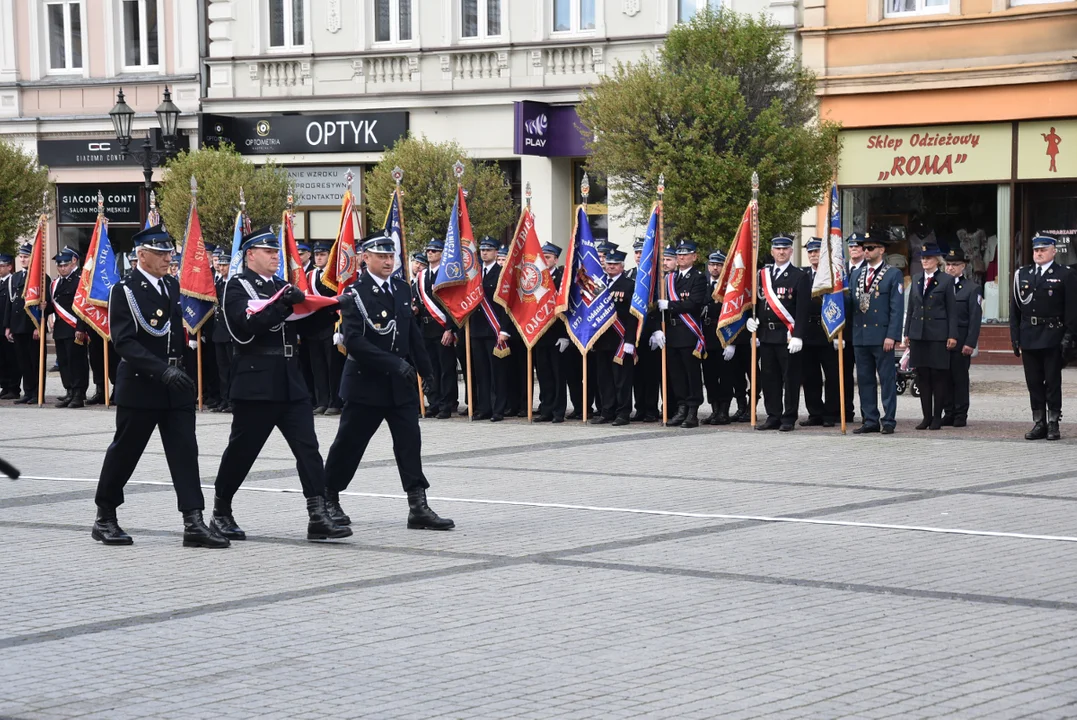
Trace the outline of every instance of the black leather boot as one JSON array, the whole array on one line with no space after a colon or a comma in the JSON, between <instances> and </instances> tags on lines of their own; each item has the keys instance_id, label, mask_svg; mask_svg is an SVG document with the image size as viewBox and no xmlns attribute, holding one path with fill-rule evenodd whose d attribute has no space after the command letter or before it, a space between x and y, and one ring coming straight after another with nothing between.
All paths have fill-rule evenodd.
<instances>
[{"instance_id":1,"label":"black leather boot","mask_svg":"<svg viewBox=\"0 0 1077 720\"><path fill-rule=\"evenodd\" d=\"M1044 415L1042 411L1033 412L1035 424L1032 429L1024 435L1026 440L1037 440L1046 438L1047 434L1047 426L1044 420Z\"/></svg>"},{"instance_id":2,"label":"black leather boot","mask_svg":"<svg viewBox=\"0 0 1077 720\"><path fill-rule=\"evenodd\" d=\"M64 408L68 407L71 402L73 398L73 391L67 390L64 395L58 398L56 403L55 403L54 407L59 408Z\"/></svg>"},{"instance_id":3,"label":"black leather boot","mask_svg":"<svg viewBox=\"0 0 1077 720\"><path fill-rule=\"evenodd\" d=\"M202 510L193 510L183 511L182 515L184 524L183 547L226 548L230 546L230 541L204 524Z\"/></svg>"},{"instance_id":4,"label":"black leather boot","mask_svg":"<svg viewBox=\"0 0 1077 720\"><path fill-rule=\"evenodd\" d=\"M674 416L668 419L667 426L672 427L680 426L684 422L688 416L688 406L685 404L680 404L676 413Z\"/></svg>"},{"instance_id":5,"label":"black leather boot","mask_svg":"<svg viewBox=\"0 0 1077 720\"><path fill-rule=\"evenodd\" d=\"M327 513L325 497L317 496L306 499L309 518L307 540L316 540L337 539L350 536L354 533L349 527L337 525Z\"/></svg>"},{"instance_id":6,"label":"black leather boot","mask_svg":"<svg viewBox=\"0 0 1077 720\"><path fill-rule=\"evenodd\" d=\"M1060 413L1049 410L1046 434L1046 439L1050 441L1060 440L1061 437L1059 427Z\"/></svg>"},{"instance_id":7,"label":"black leather boot","mask_svg":"<svg viewBox=\"0 0 1077 720\"><path fill-rule=\"evenodd\" d=\"M92 538L107 545L133 545L133 539L118 526L115 510L98 507L97 516L91 534Z\"/></svg>"},{"instance_id":8,"label":"black leather boot","mask_svg":"<svg viewBox=\"0 0 1077 720\"><path fill-rule=\"evenodd\" d=\"M103 392L99 389L97 389L94 395L90 397L86 400L86 405L89 406L100 405L104 403L104 399Z\"/></svg>"},{"instance_id":9,"label":"black leather boot","mask_svg":"<svg viewBox=\"0 0 1077 720\"><path fill-rule=\"evenodd\" d=\"M698 408L692 407L688 409L687 416L679 427L689 429L698 427L700 423L698 417Z\"/></svg>"},{"instance_id":10,"label":"black leather boot","mask_svg":"<svg viewBox=\"0 0 1077 720\"><path fill-rule=\"evenodd\" d=\"M407 527L411 529L449 530L455 527L454 521L447 518L441 518L428 506L425 489L408 491L409 511Z\"/></svg>"},{"instance_id":11,"label":"black leather boot","mask_svg":"<svg viewBox=\"0 0 1077 720\"><path fill-rule=\"evenodd\" d=\"M85 406L85 401L86 399L84 390L80 390L73 393L73 397L71 398L67 407L72 408L81 408Z\"/></svg>"},{"instance_id":12,"label":"black leather boot","mask_svg":"<svg viewBox=\"0 0 1077 720\"><path fill-rule=\"evenodd\" d=\"M230 501L225 501L220 498L215 496L214 501L214 506L210 523L211 528L216 531L219 535L231 540L246 540L245 532L237 525L232 513Z\"/></svg>"},{"instance_id":13,"label":"black leather boot","mask_svg":"<svg viewBox=\"0 0 1077 720\"><path fill-rule=\"evenodd\" d=\"M335 498L327 493L326 504L326 511L328 515L336 525L347 526L351 524L351 519L343 510L339 502L339 495Z\"/></svg>"}]
</instances>

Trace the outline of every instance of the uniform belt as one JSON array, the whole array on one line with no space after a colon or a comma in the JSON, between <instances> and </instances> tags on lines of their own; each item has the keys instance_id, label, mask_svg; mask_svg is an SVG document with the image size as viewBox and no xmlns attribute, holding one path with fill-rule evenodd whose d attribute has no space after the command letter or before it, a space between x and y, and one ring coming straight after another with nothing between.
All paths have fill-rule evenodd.
<instances>
[{"instance_id":1,"label":"uniform belt","mask_svg":"<svg viewBox=\"0 0 1077 720\"><path fill-rule=\"evenodd\" d=\"M785 326L778 323L768 322L765 327L769 330L775 330Z\"/></svg>"},{"instance_id":2,"label":"uniform belt","mask_svg":"<svg viewBox=\"0 0 1077 720\"><path fill-rule=\"evenodd\" d=\"M1029 316L1030 324L1034 326L1043 325L1049 325L1058 322L1062 319L1056 316L1054 317L1045 317Z\"/></svg>"},{"instance_id":3,"label":"uniform belt","mask_svg":"<svg viewBox=\"0 0 1077 720\"><path fill-rule=\"evenodd\" d=\"M425 324L429 324L432 319L431 317L425 316L422 319L422 323Z\"/></svg>"},{"instance_id":4,"label":"uniform belt","mask_svg":"<svg viewBox=\"0 0 1077 720\"><path fill-rule=\"evenodd\" d=\"M168 365L174 367L182 367L183 363L182 362L182 358L176 357L168 357L167 360Z\"/></svg>"},{"instance_id":5,"label":"uniform belt","mask_svg":"<svg viewBox=\"0 0 1077 720\"><path fill-rule=\"evenodd\" d=\"M294 353L294 345L287 344L282 346L263 347L257 346L239 346L237 354L242 355L253 355L276 356L292 357Z\"/></svg>"}]
</instances>

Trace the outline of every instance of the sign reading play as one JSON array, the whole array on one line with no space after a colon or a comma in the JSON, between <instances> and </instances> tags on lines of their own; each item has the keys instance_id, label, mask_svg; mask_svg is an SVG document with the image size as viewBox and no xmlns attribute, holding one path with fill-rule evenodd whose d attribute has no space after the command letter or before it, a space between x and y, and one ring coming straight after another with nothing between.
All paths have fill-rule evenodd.
<instances>
[{"instance_id":1,"label":"sign reading play","mask_svg":"<svg viewBox=\"0 0 1077 720\"><path fill-rule=\"evenodd\" d=\"M384 152L408 132L408 112L393 112L322 114L315 115L297 114L293 115L273 114L254 116L235 116L203 115L201 122L202 142L213 147L225 142L233 144L238 152L246 155L355 152Z\"/></svg>"}]
</instances>

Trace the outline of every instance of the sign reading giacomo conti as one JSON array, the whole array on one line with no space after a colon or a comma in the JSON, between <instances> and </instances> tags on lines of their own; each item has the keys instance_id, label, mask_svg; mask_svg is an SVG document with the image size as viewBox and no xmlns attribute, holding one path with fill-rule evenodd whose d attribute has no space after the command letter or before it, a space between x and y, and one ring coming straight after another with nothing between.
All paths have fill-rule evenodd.
<instances>
[{"instance_id":1,"label":"sign reading giacomo conti","mask_svg":"<svg viewBox=\"0 0 1077 720\"><path fill-rule=\"evenodd\" d=\"M233 143L238 153L246 155L360 152L381 152L390 148L397 139L407 135L409 114L404 111L389 112L297 115L270 114L255 116L236 116L204 115L201 120L201 139L206 145L216 146L223 142Z\"/></svg>"},{"instance_id":2,"label":"sign reading giacomo conti","mask_svg":"<svg viewBox=\"0 0 1077 720\"><path fill-rule=\"evenodd\" d=\"M93 224L96 220L98 211L97 196L99 190L104 198L104 211L110 223L141 223L140 200L142 185L137 183L85 184L57 184L58 222L62 224L75 223Z\"/></svg>"}]
</instances>

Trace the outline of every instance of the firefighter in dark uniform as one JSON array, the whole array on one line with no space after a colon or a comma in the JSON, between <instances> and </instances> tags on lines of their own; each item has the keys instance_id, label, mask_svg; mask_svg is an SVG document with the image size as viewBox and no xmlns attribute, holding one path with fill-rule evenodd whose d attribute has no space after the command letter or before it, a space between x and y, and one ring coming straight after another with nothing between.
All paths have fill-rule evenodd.
<instances>
[{"instance_id":1,"label":"firefighter in dark uniform","mask_svg":"<svg viewBox=\"0 0 1077 720\"><path fill-rule=\"evenodd\" d=\"M653 353L654 365L651 376L653 387L644 388L643 396L645 407L653 407L654 413L653 420L644 415L644 422L657 421L661 414L658 400L660 393L668 393L668 397L662 396L662 404L672 413L678 405L672 382L669 378L670 365L668 361L663 379L662 352L667 338L662 330L665 313L660 311L657 302L649 312L644 324L642 338L648 338L647 345ZM655 282L662 282L665 277L677 271L676 248L671 245L664 248L660 259L662 270ZM641 372L637 369L637 377ZM665 378L665 387L662 386Z\"/></svg>"},{"instance_id":2,"label":"firefighter in dark uniform","mask_svg":"<svg viewBox=\"0 0 1077 720\"><path fill-rule=\"evenodd\" d=\"M341 388L345 403L336 437L327 456L326 473L330 513L336 522L351 523L339 503L339 493L345 490L357 470L369 441L384 421L389 425L400 479L409 502L408 529L448 530L454 527L453 520L439 517L427 504L426 492L429 484L422 470L418 396L416 389L416 372L431 377L433 372L413 310L409 284L392 275L395 249L393 239L380 230L364 239L362 247L367 270L341 297L343 341L348 353Z\"/></svg>"},{"instance_id":3,"label":"firefighter in dark uniform","mask_svg":"<svg viewBox=\"0 0 1077 720\"><path fill-rule=\"evenodd\" d=\"M792 431L797 421L802 377L802 361L797 355L803 348L810 305L811 291L808 274L790 263L793 242L790 237L782 235L771 239L771 251L774 262L765 266L760 272L759 288L756 300L756 317L749 319L745 325L749 332L757 332L760 360L760 378L767 418L757 429L768 430Z\"/></svg>"},{"instance_id":4,"label":"firefighter in dark uniform","mask_svg":"<svg viewBox=\"0 0 1077 720\"><path fill-rule=\"evenodd\" d=\"M506 342L511 352L508 356L499 360L505 365L506 389L506 416L527 417L527 382L533 382L533 377L527 378L527 349L518 330L507 313L501 310L502 330L510 334ZM504 267L508 254L508 246L502 245L497 250L497 262L500 267ZM499 304L495 307L501 308Z\"/></svg>"},{"instance_id":5,"label":"firefighter in dark uniform","mask_svg":"<svg viewBox=\"0 0 1077 720\"><path fill-rule=\"evenodd\" d=\"M425 348L433 369L432 377L425 378L433 389L429 400L433 416L437 419L450 419L459 404L459 389L457 379L457 358L456 349L458 329L451 316L444 308L433 292L433 284L440 266L445 243L440 239L432 237L426 245L425 254L428 267L416 280L416 303L418 310L417 318L419 322Z\"/></svg>"},{"instance_id":6,"label":"firefighter in dark uniform","mask_svg":"<svg viewBox=\"0 0 1077 720\"><path fill-rule=\"evenodd\" d=\"M969 374L971 359L977 346L982 320L982 294L979 286L974 280L963 277L967 261L963 251L955 244L945 257L946 271L954 280L955 308L957 323L956 346L950 352L950 374L951 392L947 401L942 421L943 426L966 427L970 402L970 381Z\"/></svg>"},{"instance_id":7,"label":"firefighter in dark uniform","mask_svg":"<svg viewBox=\"0 0 1077 720\"><path fill-rule=\"evenodd\" d=\"M23 396L15 401L15 404L29 404L37 401L39 372L39 331L26 311L25 301L23 297L34 245L28 243L20 246L18 252L21 269L13 275L8 285L8 301L5 311L4 323L6 338L14 342L16 357L23 383ZM46 308L41 317L43 322L50 310L51 300L51 279L46 275L43 290L46 294Z\"/></svg>"},{"instance_id":8,"label":"firefighter in dark uniform","mask_svg":"<svg viewBox=\"0 0 1077 720\"><path fill-rule=\"evenodd\" d=\"M57 408L82 408L85 404L89 378L87 347L89 329L85 322L76 316L72 308L82 271L78 266L79 254L71 248L65 248L52 258L57 264L60 274L52 283L53 306L55 311L52 326L52 331L61 378L66 394L55 403Z\"/></svg>"},{"instance_id":9,"label":"firefighter in dark uniform","mask_svg":"<svg viewBox=\"0 0 1077 720\"><path fill-rule=\"evenodd\" d=\"M629 424L632 407L632 380L638 320L631 310L631 302L635 284L624 275L625 252L615 249L606 251L605 267L610 296L622 330L611 324L597 339L593 347L596 358L596 379L600 388L601 405L599 414L588 421L593 424L611 423L615 426L625 426Z\"/></svg>"},{"instance_id":10,"label":"firefighter in dark uniform","mask_svg":"<svg viewBox=\"0 0 1077 720\"><path fill-rule=\"evenodd\" d=\"M534 363L539 385L539 401L538 414L535 418L535 422L547 422L560 423L564 422L567 408L567 384L563 371L562 356L570 344L565 326L559 317L555 317L533 347ZM558 264L562 248L551 243L546 243L542 248L544 260L551 273L551 278L555 291L559 292L564 276L564 267Z\"/></svg>"},{"instance_id":11,"label":"firefighter in dark uniform","mask_svg":"<svg viewBox=\"0 0 1077 720\"><path fill-rule=\"evenodd\" d=\"M941 430L943 410L950 393L950 351L957 348L957 320L953 279L939 267L943 253L937 245L923 245L921 249L922 274L913 275L905 318L905 344L910 350L910 365L916 368L923 417L916 429Z\"/></svg>"},{"instance_id":12,"label":"firefighter in dark uniform","mask_svg":"<svg viewBox=\"0 0 1077 720\"><path fill-rule=\"evenodd\" d=\"M711 406L711 414L700 422L711 425L729 425L729 399L723 400L721 390L721 379L723 367L727 363L723 355L723 347L717 331L717 326L723 303L714 297L726 257L719 251L709 254L707 269L707 299L700 314L706 343L707 357L702 361L703 378L708 400Z\"/></svg>"},{"instance_id":13,"label":"firefighter in dark uniform","mask_svg":"<svg viewBox=\"0 0 1077 720\"><path fill-rule=\"evenodd\" d=\"M1062 405L1061 369L1074 349L1074 339L1077 334L1077 275L1071 268L1055 263L1056 241L1052 236L1038 235L1032 239L1033 264L1019 268L1015 274L1010 303L1010 331L1014 355L1021 357L1035 426L1024 436L1029 440L1057 440L1061 438L1059 427Z\"/></svg>"},{"instance_id":14,"label":"firefighter in dark uniform","mask_svg":"<svg viewBox=\"0 0 1077 720\"><path fill-rule=\"evenodd\" d=\"M242 541L246 536L233 517L232 500L274 428L280 429L295 457L309 516L307 539L318 540L347 537L353 534L349 528L336 525L326 512L324 470L306 388L300 371L296 349L298 338L294 322L286 322L294 305L304 300L303 292L274 275L278 266L280 247L276 233L268 226L242 237L240 250L244 258L244 269L225 283L223 319L235 344L230 387L232 422L228 445L223 454L215 482L215 500L211 524L225 537ZM269 299L282 292L277 299L248 315L249 302Z\"/></svg>"},{"instance_id":15,"label":"firefighter in dark uniform","mask_svg":"<svg viewBox=\"0 0 1077 720\"><path fill-rule=\"evenodd\" d=\"M21 378L13 342L6 337L6 325L0 328L0 400L13 400L20 398L19 389ZM13 279L14 256L7 254L0 254L0 325L3 324L8 304L11 302L9 295L10 284Z\"/></svg>"},{"instance_id":16,"label":"firefighter in dark uniform","mask_svg":"<svg viewBox=\"0 0 1077 720\"><path fill-rule=\"evenodd\" d=\"M822 308L823 296L810 299L801 363L803 368L803 391L808 418L800 422L800 426L815 426L832 427L839 421L840 401L839 375L837 345L839 341L828 339L826 329L822 323ZM812 237L805 246L810 265L802 269L808 274L809 288L813 287L820 257L821 239ZM851 394L851 385L845 390Z\"/></svg>"},{"instance_id":17,"label":"firefighter in dark uniform","mask_svg":"<svg viewBox=\"0 0 1077 720\"><path fill-rule=\"evenodd\" d=\"M493 298L497 288L501 268L496 261L498 243L490 237L484 237L479 244L481 263L482 286L488 302L500 327L496 330L490 323L481 308L476 309L468 319L471 325L473 401L473 420L500 421L504 419L507 405L507 363L493 355L499 339L507 343L510 336L505 326L505 320L501 306L494 303Z\"/></svg>"},{"instance_id":18,"label":"firefighter in dark uniform","mask_svg":"<svg viewBox=\"0 0 1077 720\"><path fill-rule=\"evenodd\" d=\"M231 413L229 394L231 375L231 365L233 357L233 344L222 316L223 306L223 293L230 269L230 256L224 248L219 248L213 257L216 268L215 281L215 289L218 302L214 309L214 321L210 339L215 349L214 353L220 398L219 403L210 410L216 412Z\"/></svg>"},{"instance_id":19,"label":"firefighter in dark uniform","mask_svg":"<svg viewBox=\"0 0 1077 720\"><path fill-rule=\"evenodd\" d=\"M339 392L340 377L343 367L343 355L338 351L334 342L334 331L340 314L334 307L320 309L298 322L298 329L309 356L315 396L313 414L331 416L341 414L342 403ZM312 294L333 297L336 293L323 283L324 271L331 246L320 241L314 244L314 256L315 268L307 274L308 283Z\"/></svg>"},{"instance_id":20,"label":"firefighter in dark uniform","mask_svg":"<svg viewBox=\"0 0 1077 720\"><path fill-rule=\"evenodd\" d=\"M633 374L634 413L630 418L637 422L657 422L659 415L658 407L661 367L660 353L653 349L649 341L655 329L660 329L660 325L654 326L658 316L657 312L650 313L642 320L643 328L640 337L643 341L636 347L637 362ZM644 244L644 238L637 238L633 245L637 266L627 272L634 284ZM656 247L655 264L662 262Z\"/></svg>"},{"instance_id":21,"label":"firefighter in dark uniform","mask_svg":"<svg viewBox=\"0 0 1077 720\"><path fill-rule=\"evenodd\" d=\"M229 547L229 541L207 527L203 521L204 499L200 484L195 426L196 386L182 368L184 333L179 282L168 274L169 258L173 248L173 240L159 224L133 235L139 265L112 288L109 300L110 335L121 358L116 375L116 432L104 458L96 494L97 516L91 536L107 545L130 545L134 540L119 527L115 510L124 502L123 489L135 469L155 428L159 431L184 525L183 545L216 548Z\"/></svg>"},{"instance_id":22,"label":"firefighter in dark uniform","mask_svg":"<svg viewBox=\"0 0 1077 720\"><path fill-rule=\"evenodd\" d=\"M668 419L668 425L689 428L699 427L698 408L702 403L703 395L701 362L706 352L700 314L707 301L707 282L702 271L695 267L697 245L691 241L682 239L675 251L677 268L674 277L675 299L672 294L658 301L658 310L666 314L667 336L662 338L667 347L667 359L671 389L677 403L677 413ZM655 334L662 335L659 329Z\"/></svg>"}]
</instances>

